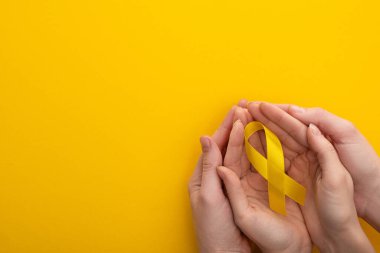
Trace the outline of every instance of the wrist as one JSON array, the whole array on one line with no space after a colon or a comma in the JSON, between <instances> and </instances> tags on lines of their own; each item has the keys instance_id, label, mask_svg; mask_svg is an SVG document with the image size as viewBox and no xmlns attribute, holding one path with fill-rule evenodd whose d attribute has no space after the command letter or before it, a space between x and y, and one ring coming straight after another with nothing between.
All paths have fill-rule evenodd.
<instances>
[{"instance_id":1,"label":"wrist","mask_svg":"<svg viewBox=\"0 0 380 253\"><path fill-rule=\"evenodd\" d=\"M378 214L378 210L380 210L380 157L379 159L377 173L378 174L373 177L375 181L373 185L372 190L366 194L365 200L365 204L363 210L363 212L360 217L361 217L371 225L378 231L380 231L380 217Z\"/></svg>"},{"instance_id":2,"label":"wrist","mask_svg":"<svg viewBox=\"0 0 380 253\"><path fill-rule=\"evenodd\" d=\"M305 241L294 244L289 247L285 249L277 250L269 250L261 249L261 252L266 253L295 253L293 252L302 253L310 253L312 249L312 245L310 240Z\"/></svg>"},{"instance_id":3,"label":"wrist","mask_svg":"<svg viewBox=\"0 0 380 253\"><path fill-rule=\"evenodd\" d=\"M210 251L201 251L201 253L251 253L250 249L249 251L245 250L212 250Z\"/></svg>"},{"instance_id":4,"label":"wrist","mask_svg":"<svg viewBox=\"0 0 380 253\"><path fill-rule=\"evenodd\" d=\"M221 248L202 248L201 246L200 253L251 253L251 249L248 245L247 247L241 247L225 248L227 249Z\"/></svg>"},{"instance_id":5,"label":"wrist","mask_svg":"<svg viewBox=\"0 0 380 253\"><path fill-rule=\"evenodd\" d=\"M330 235L326 234L326 241L322 247L320 247L321 252L332 253L345 252L343 253L358 252L375 252L369 240L358 222L356 226L352 226L348 229L344 231L334 233Z\"/></svg>"}]
</instances>

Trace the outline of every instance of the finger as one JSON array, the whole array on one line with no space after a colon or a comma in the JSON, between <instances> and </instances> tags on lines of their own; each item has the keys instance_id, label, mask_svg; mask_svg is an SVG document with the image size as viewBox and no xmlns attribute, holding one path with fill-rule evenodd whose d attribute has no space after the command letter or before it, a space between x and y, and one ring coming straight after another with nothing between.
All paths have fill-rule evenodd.
<instances>
[{"instance_id":1,"label":"finger","mask_svg":"<svg viewBox=\"0 0 380 253\"><path fill-rule=\"evenodd\" d=\"M326 139L318 128L318 127L311 123L308 129L307 136L310 148L316 153L321 169L321 175L323 179L328 181L333 182L337 180L345 173L345 169L341 162L337 153L333 145Z\"/></svg>"},{"instance_id":2,"label":"finger","mask_svg":"<svg viewBox=\"0 0 380 253\"><path fill-rule=\"evenodd\" d=\"M220 150L224 150L227 144L229 135L232 127L234 114L237 107L238 106L233 106L231 110L230 110L220 126L215 132L212 136L213 141L216 143Z\"/></svg>"},{"instance_id":3,"label":"finger","mask_svg":"<svg viewBox=\"0 0 380 253\"><path fill-rule=\"evenodd\" d=\"M307 148L307 138L306 134L307 132L307 128L304 124L287 113L283 110L272 104L268 103L260 103L260 109L265 116L271 121L282 129L297 141L297 142Z\"/></svg>"},{"instance_id":4,"label":"finger","mask_svg":"<svg viewBox=\"0 0 380 253\"><path fill-rule=\"evenodd\" d=\"M303 173L303 177L302 184L306 189L306 196L304 205L300 205L300 208L302 212L306 226L310 234L313 235L321 234L323 233L321 224L320 223L320 219L316 210L318 210L318 207L315 201L315 189L312 181L314 177L306 174L308 173ZM320 246L322 242L321 242L320 238L315 238L313 242Z\"/></svg>"},{"instance_id":5,"label":"finger","mask_svg":"<svg viewBox=\"0 0 380 253\"><path fill-rule=\"evenodd\" d=\"M233 121L233 122L237 122L235 121L240 120L244 127L248 122L248 120L247 115L244 110L246 109L239 107L237 107L234 114Z\"/></svg>"},{"instance_id":6,"label":"finger","mask_svg":"<svg viewBox=\"0 0 380 253\"><path fill-rule=\"evenodd\" d=\"M258 152L264 156L266 155L266 143L265 136L263 132L263 131L258 132L258 133L253 135L249 138L249 142ZM246 117L250 120L247 121L250 122L254 120L259 120L255 118L254 118L252 114L250 113L248 109L245 109L245 113L250 116ZM252 103L259 104L258 102L249 102L247 105L247 106Z\"/></svg>"},{"instance_id":7,"label":"finger","mask_svg":"<svg viewBox=\"0 0 380 253\"><path fill-rule=\"evenodd\" d=\"M280 140L283 145L284 152L286 152L288 158L291 158L304 151L304 147L297 142L287 133L276 124L274 123L270 120L261 112L260 107L261 102L259 103L249 103L248 108L248 110L254 119L261 122L262 123L274 133Z\"/></svg>"},{"instance_id":8,"label":"finger","mask_svg":"<svg viewBox=\"0 0 380 253\"><path fill-rule=\"evenodd\" d=\"M359 133L355 126L351 122L345 119L339 117L323 109L319 108L310 108L306 109L295 105L291 105L288 110L291 115L305 124L308 125L311 123L317 126L322 132L331 137L334 142L339 143L349 142L351 140L355 138L356 140Z\"/></svg>"},{"instance_id":9,"label":"finger","mask_svg":"<svg viewBox=\"0 0 380 253\"><path fill-rule=\"evenodd\" d=\"M245 114L248 121L246 122L248 123L252 121L253 121L253 119L247 108L244 108L244 114Z\"/></svg>"},{"instance_id":10,"label":"finger","mask_svg":"<svg viewBox=\"0 0 380 253\"><path fill-rule=\"evenodd\" d=\"M245 235L256 243L267 245L270 241L271 235L273 234L273 230L267 228L282 226L278 216L271 212L263 211L262 210L260 205L253 206L249 204L247 197L241 184L241 182L234 172L227 167L219 166L217 170L225 186L230 204L232 208L235 222Z\"/></svg>"},{"instance_id":11,"label":"finger","mask_svg":"<svg viewBox=\"0 0 380 253\"><path fill-rule=\"evenodd\" d=\"M240 177L242 176L242 165L241 163L243 155L244 149L244 128L243 124L239 118L234 124L232 128L227 148L226 154L224 160L224 165L230 168L231 169Z\"/></svg>"},{"instance_id":12,"label":"finger","mask_svg":"<svg viewBox=\"0 0 380 253\"><path fill-rule=\"evenodd\" d=\"M252 121L252 117L249 112L248 113L247 107L249 103L253 103L245 99L241 99L238 104L238 106L242 108L243 110L244 108L244 112L246 115L247 120L248 118L248 122Z\"/></svg>"},{"instance_id":13,"label":"finger","mask_svg":"<svg viewBox=\"0 0 380 253\"><path fill-rule=\"evenodd\" d=\"M188 190L190 194L200 189L201 185L202 173L202 163L203 159L201 155L199 159L198 159L196 167L189 181L188 186Z\"/></svg>"},{"instance_id":14,"label":"finger","mask_svg":"<svg viewBox=\"0 0 380 253\"><path fill-rule=\"evenodd\" d=\"M225 148L226 144L228 140L228 136L232 125L233 119L237 106L233 106L223 121L221 125L215 132L212 138L215 143L217 143L218 146L220 150L224 148ZM189 181L188 187L189 193L191 193L196 190L200 189L201 185L202 175L203 170L202 165L203 160L203 156L202 154L198 160L196 167Z\"/></svg>"},{"instance_id":15,"label":"finger","mask_svg":"<svg viewBox=\"0 0 380 253\"><path fill-rule=\"evenodd\" d=\"M228 168L223 166L219 166L217 170L218 174L223 181L226 189L229 200L231 204L236 222L240 223L249 212L249 204L245 193L242 187L240 180L234 172Z\"/></svg>"},{"instance_id":16,"label":"finger","mask_svg":"<svg viewBox=\"0 0 380 253\"><path fill-rule=\"evenodd\" d=\"M278 104L274 103L273 105L274 105L283 110L284 110L284 111L289 113L289 111L291 104Z\"/></svg>"},{"instance_id":17,"label":"finger","mask_svg":"<svg viewBox=\"0 0 380 253\"><path fill-rule=\"evenodd\" d=\"M289 109L291 105L292 104L284 104L274 103L270 103L285 111L289 113ZM252 103L256 103L254 102L247 102L247 107L248 105L248 104Z\"/></svg>"},{"instance_id":18,"label":"finger","mask_svg":"<svg viewBox=\"0 0 380 253\"><path fill-rule=\"evenodd\" d=\"M221 149L225 148L228 138L232 124L235 111L237 107L238 106L233 106L223 121L221 125L215 132L212 137L212 140L218 145L219 149ZM203 160L203 156L202 154L198 160L196 167L189 181L188 187L189 193L193 193L192 192L200 189L202 180L203 166L202 167Z\"/></svg>"},{"instance_id":19,"label":"finger","mask_svg":"<svg viewBox=\"0 0 380 253\"><path fill-rule=\"evenodd\" d=\"M242 176L250 169L250 163L246 155L244 147L244 141L245 143L244 134L244 129L247 123L253 120L247 109L245 108L238 107L235 112L234 117L234 123L235 121L240 120L243 126L242 137L243 146L242 149L242 153L240 156L240 164L239 168L233 167L234 168L230 167L232 169L241 177ZM258 136L254 135L251 139L256 142L255 143L255 147L257 147L259 151L260 153L262 149L262 146L258 137ZM230 137L231 139L231 134Z\"/></svg>"},{"instance_id":20,"label":"finger","mask_svg":"<svg viewBox=\"0 0 380 253\"><path fill-rule=\"evenodd\" d=\"M248 102L246 99L241 99L240 101L239 99L238 106L244 108L245 108Z\"/></svg>"},{"instance_id":21,"label":"finger","mask_svg":"<svg viewBox=\"0 0 380 253\"><path fill-rule=\"evenodd\" d=\"M221 187L221 183L216 171L216 168L222 164L222 156L220 151L217 145L210 137L205 136L200 139L202 147L202 167L201 186L201 190L207 192L211 192Z\"/></svg>"},{"instance_id":22,"label":"finger","mask_svg":"<svg viewBox=\"0 0 380 253\"><path fill-rule=\"evenodd\" d=\"M237 120L241 120L244 128L247 124L248 123L252 121L252 117L246 108L237 108L235 112L234 119L235 120L234 122ZM265 148L260 138L260 135L256 134L249 139L249 142L263 155L265 155Z\"/></svg>"}]
</instances>

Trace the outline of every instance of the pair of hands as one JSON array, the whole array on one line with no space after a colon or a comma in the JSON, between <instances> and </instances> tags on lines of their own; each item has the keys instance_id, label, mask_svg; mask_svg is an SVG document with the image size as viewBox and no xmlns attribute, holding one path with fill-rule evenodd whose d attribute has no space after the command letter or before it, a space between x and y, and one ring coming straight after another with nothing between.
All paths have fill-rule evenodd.
<instances>
[{"instance_id":1,"label":"pair of hands","mask_svg":"<svg viewBox=\"0 0 380 253\"><path fill-rule=\"evenodd\" d=\"M257 102L246 105L246 101L241 101L238 106L233 107L220 127L212 137L202 137L201 142L203 151L189 185L189 190L200 248L202 252L251 252L251 248L256 246L265 252L311 252L312 242L323 252L369 252L373 250L357 219L358 214L376 228L380 229L380 218L375 214L380 206L380 162L376 153L366 140L351 123L321 109L305 109L289 105L275 105ZM275 213L268 208L267 182L251 167L245 155L244 142L244 126L252 120L260 121L276 134L282 143L285 157L285 167L288 174L307 188L307 194L304 207L288 199L286 205L288 215L286 217ZM265 137L262 132L250 137L250 143L265 156Z\"/></svg>"}]
</instances>

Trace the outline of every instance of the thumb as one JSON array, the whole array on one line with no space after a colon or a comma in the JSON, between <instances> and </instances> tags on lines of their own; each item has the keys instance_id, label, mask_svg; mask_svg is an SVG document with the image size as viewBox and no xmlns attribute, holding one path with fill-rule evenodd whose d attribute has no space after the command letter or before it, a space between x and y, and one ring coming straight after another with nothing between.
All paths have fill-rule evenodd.
<instances>
[{"instance_id":1,"label":"thumb","mask_svg":"<svg viewBox=\"0 0 380 253\"><path fill-rule=\"evenodd\" d=\"M335 149L331 142L327 140L318 128L318 127L313 124L310 124L308 129L307 136L310 147L317 155L318 160L321 168L322 177L324 180L328 180L332 182L339 179L343 175L345 171L345 167L343 166Z\"/></svg>"},{"instance_id":2,"label":"thumb","mask_svg":"<svg viewBox=\"0 0 380 253\"><path fill-rule=\"evenodd\" d=\"M200 140L202 147L202 177L201 188L207 192L214 192L217 188L221 188L221 183L216 171L217 166L222 165L222 156L220 151L216 143L209 137L203 135Z\"/></svg>"},{"instance_id":3,"label":"thumb","mask_svg":"<svg viewBox=\"0 0 380 253\"><path fill-rule=\"evenodd\" d=\"M217 171L225 186L227 193L233 212L235 223L248 238L256 243L270 247L273 243L273 228L280 227L283 221L271 212L261 211L259 206L251 207L248 202L248 199L245 193L240 180L234 171L224 166L218 166Z\"/></svg>"},{"instance_id":4,"label":"thumb","mask_svg":"<svg viewBox=\"0 0 380 253\"><path fill-rule=\"evenodd\" d=\"M235 221L239 226L245 226L243 221L249 212L249 206L247 198L240 181L235 172L228 168L220 165L217 169L218 174L223 181L225 186L230 203L234 213Z\"/></svg>"}]
</instances>

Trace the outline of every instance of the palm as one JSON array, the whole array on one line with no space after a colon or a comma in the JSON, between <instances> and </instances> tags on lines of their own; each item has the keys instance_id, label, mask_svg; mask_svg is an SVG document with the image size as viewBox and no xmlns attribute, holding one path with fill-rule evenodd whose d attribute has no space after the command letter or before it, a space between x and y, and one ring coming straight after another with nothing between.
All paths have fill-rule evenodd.
<instances>
[{"instance_id":1,"label":"palm","mask_svg":"<svg viewBox=\"0 0 380 253\"><path fill-rule=\"evenodd\" d=\"M229 146L224 161L224 165L234 171L239 177L243 188L248 200L250 208L252 212L260 213L260 218L266 226L268 231L276 231L276 236L272 238L267 245L260 245L266 248L277 249L284 249L290 246L293 242L294 238L302 238L307 242L309 237L300 208L294 201L287 199L286 206L288 215L286 217L275 213L268 208L268 189L267 182L250 164L246 156L242 139L244 139L244 134L242 130L231 133ZM297 171L297 167L303 168L309 163L303 159L303 154L298 154L288 147L284 147L287 169ZM257 136L253 136L250 141L253 146L262 152L265 147ZM261 244L266 242L260 241Z\"/></svg>"},{"instance_id":2,"label":"palm","mask_svg":"<svg viewBox=\"0 0 380 253\"><path fill-rule=\"evenodd\" d=\"M327 176L322 177L322 170L316 154L310 148L299 145L297 152L289 152L287 157L288 169L287 171L290 176L307 188L307 194L305 204L301 209L310 234L313 240L317 245L321 245L325 244L326 234L323 230L330 226L332 230L345 226L351 217L356 216L355 208L344 208L349 205L344 200L353 198L353 185L352 180L348 172L344 168L343 173L343 181L338 182L339 187L334 186L336 183ZM337 174L339 168L335 168ZM340 209L339 213L334 211ZM295 138L290 138L295 142ZM303 129L298 130L303 132Z\"/></svg>"},{"instance_id":3,"label":"palm","mask_svg":"<svg viewBox=\"0 0 380 253\"><path fill-rule=\"evenodd\" d=\"M313 108L307 109L307 113L299 113L294 110L295 106L287 105L275 105L279 108L290 115L293 119L298 121L305 125L290 123L288 128L289 132L293 132L312 123L318 126L324 134L328 136L331 142L338 153L341 161L351 175L355 186L354 193L354 199L357 211L360 216L365 216L366 207L370 200L369 196L373 196L373 192L378 192L378 182L373 178L379 178L379 173L380 161L378 155L368 141L351 122L339 117L319 108ZM299 141L304 142L305 136L295 134L295 138ZM275 111L266 105L264 109L268 112ZM278 121L273 116L274 121ZM289 123L291 120L285 120ZM280 115L279 112L274 114Z\"/></svg>"},{"instance_id":4,"label":"palm","mask_svg":"<svg viewBox=\"0 0 380 253\"><path fill-rule=\"evenodd\" d=\"M284 151L286 171L290 176L301 184L307 188L307 194L305 204L301 209L303 215L309 232L314 241L318 246L323 244L324 233L321 224L321 220L328 225L332 224L332 220L337 221L341 221L351 213L341 211L337 215L331 218L327 213L332 213L337 203L342 203L340 195L349 194L349 190L345 190L337 194L333 194L331 190L327 189L326 184L322 185L327 179L322 180L320 165L316 156L309 147L307 135L308 127L292 117L282 110L272 105L263 103L259 105L254 105L249 108L250 113L258 120L265 124L271 130L276 134L282 143ZM351 186L346 189L352 189L352 181ZM347 185L351 184L348 179ZM325 201L329 199L333 201ZM346 171L347 176L350 177Z\"/></svg>"}]
</instances>

